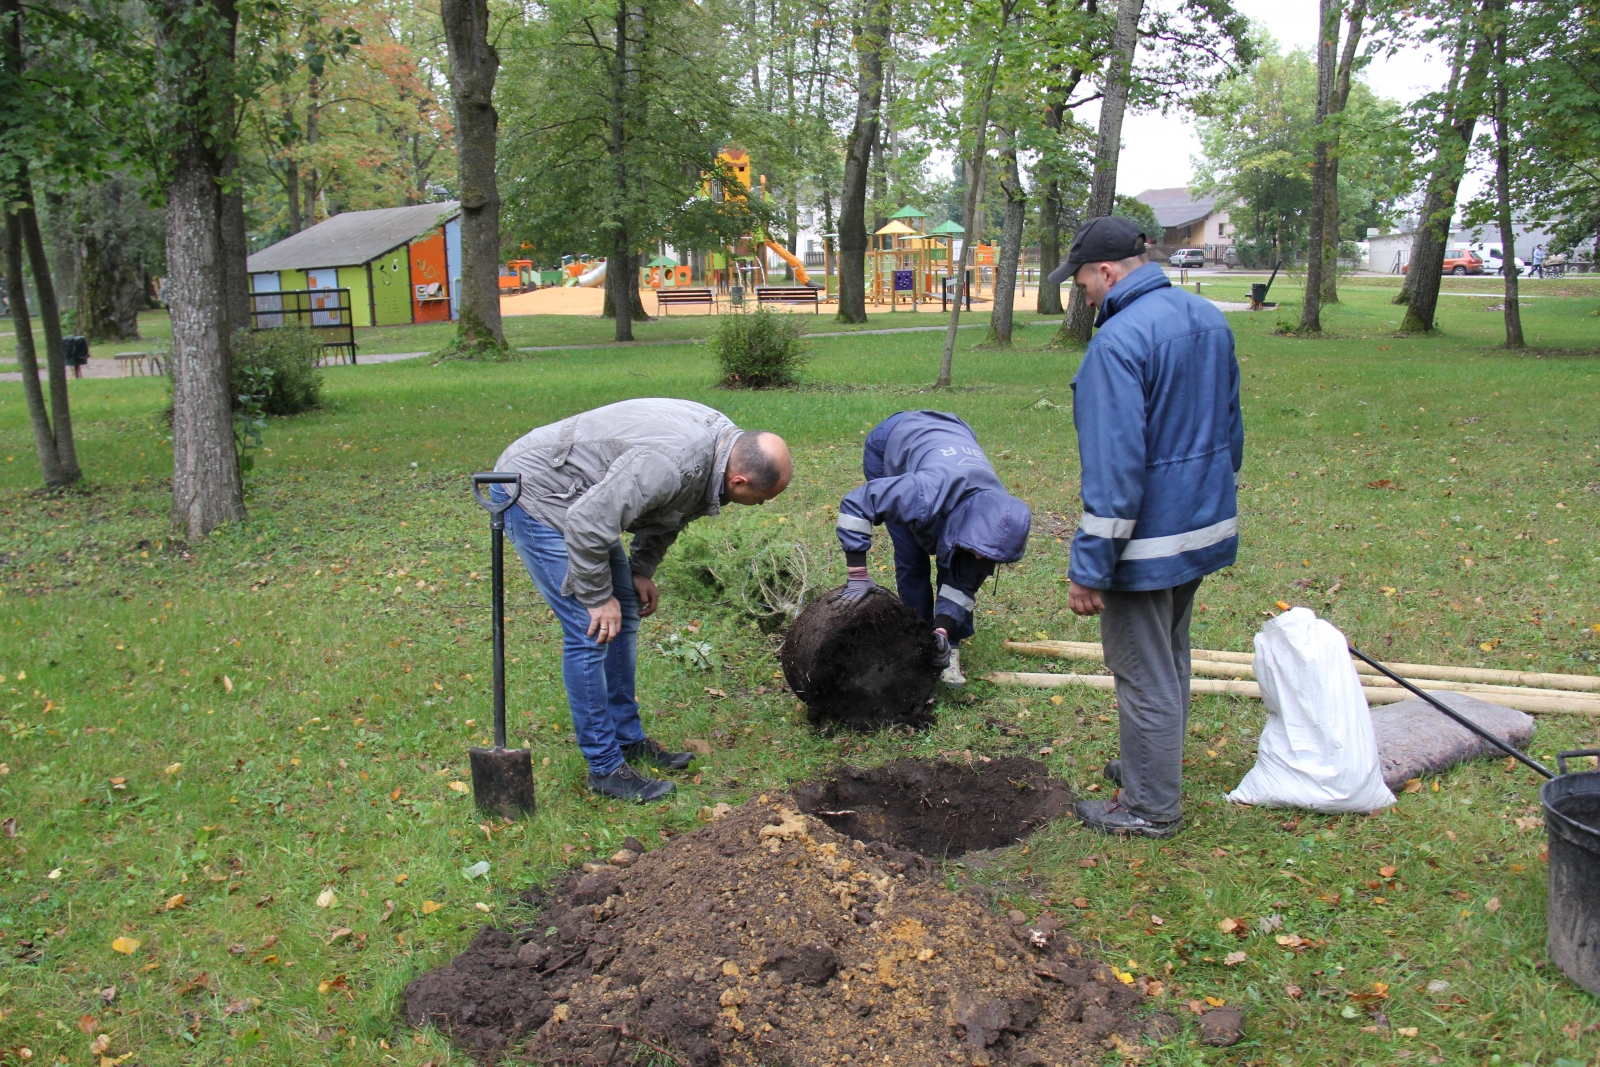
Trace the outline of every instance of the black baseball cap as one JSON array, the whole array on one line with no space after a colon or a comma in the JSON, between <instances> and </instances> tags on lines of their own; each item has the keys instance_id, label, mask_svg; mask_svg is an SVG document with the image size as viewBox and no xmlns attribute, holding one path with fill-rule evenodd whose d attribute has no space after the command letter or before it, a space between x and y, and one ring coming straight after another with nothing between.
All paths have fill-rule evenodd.
<instances>
[{"instance_id":1,"label":"black baseball cap","mask_svg":"<svg viewBox=\"0 0 1600 1067\"><path fill-rule=\"evenodd\" d=\"M1118 261L1146 253L1147 237L1138 223L1131 219L1119 216L1100 216L1092 219L1080 226L1074 236L1066 261L1050 274L1049 281L1058 285L1072 279L1080 267L1088 263L1107 261Z\"/></svg>"}]
</instances>

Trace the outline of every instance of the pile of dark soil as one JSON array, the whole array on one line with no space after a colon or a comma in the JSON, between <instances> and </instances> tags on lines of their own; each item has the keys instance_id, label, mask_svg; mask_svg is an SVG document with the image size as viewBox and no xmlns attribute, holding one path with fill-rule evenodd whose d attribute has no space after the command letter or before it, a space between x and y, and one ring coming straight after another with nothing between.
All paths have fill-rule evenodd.
<instances>
[{"instance_id":1,"label":"pile of dark soil","mask_svg":"<svg viewBox=\"0 0 1600 1067\"><path fill-rule=\"evenodd\" d=\"M1088 959L1083 947L1058 933L1059 923L1047 913L1030 925L1008 922L973 896L947 891L920 856L849 839L793 808L789 797L762 797L620 869L593 867L564 881L534 926L514 932L486 928L451 965L413 980L405 992L405 1014L414 1025L436 1024L483 1061L525 1038L514 1057L562 1065L628 1064L660 1057L695 1067L724 1064L802 1067L843 1064L1074 1067L1101 1062L1107 1047L1137 1043L1142 1026L1168 1037L1177 1026L1169 1015L1137 1022L1130 1015L1144 999L1138 985Z\"/></svg>"},{"instance_id":2,"label":"pile of dark soil","mask_svg":"<svg viewBox=\"0 0 1600 1067\"><path fill-rule=\"evenodd\" d=\"M1070 812L1073 796L1066 782L1048 777L1045 765L1021 756L968 764L905 759L872 768L841 768L824 781L798 786L793 793L801 810L820 818L836 830L856 839L881 842L937 859L958 856L968 851L1004 847L1017 843L1048 820Z\"/></svg>"},{"instance_id":3,"label":"pile of dark soil","mask_svg":"<svg viewBox=\"0 0 1600 1067\"><path fill-rule=\"evenodd\" d=\"M888 590L876 587L854 604L841 604L838 589L812 602L793 623L782 647L780 659L789 687L806 706L812 725L843 725L861 731L902 724L920 728L934 721L931 702L938 673L936 648L930 626Z\"/></svg>"}]
</instances>

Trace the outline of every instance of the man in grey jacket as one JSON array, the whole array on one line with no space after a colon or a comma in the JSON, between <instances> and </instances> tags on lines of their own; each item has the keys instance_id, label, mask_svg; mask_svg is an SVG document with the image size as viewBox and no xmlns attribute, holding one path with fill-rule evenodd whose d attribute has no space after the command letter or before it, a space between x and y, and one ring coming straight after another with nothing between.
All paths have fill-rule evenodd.
<instances>
[{"instance_id":1,"label":"man in grey jacket","mask_svg":"<svg viewBox=\"0 0 1600 1067\"><path fill-rule=\"evenodd\" d=\"M724 503L758 505L782 493L793 468L786 443L775 434L741 430L721 412L691 401L653 398L618 402L533 430L504 451L495 470L523 476L519 505L506 512L506 528L532 579L563 627L563 677L578 743L588 763L590 788L607 796L647 803L674 793L672 783L644 777L627 764L630 759L667 771L687 768L691 754L669 752L644 733L635 696L636 636L640 618L653 614L660 602L654 575L661 558L690 520L718 513ZM624 531L634 534L629 551L620 542ZM507 495L496 485L497 500Z\"/></svg>"}]
</instances>

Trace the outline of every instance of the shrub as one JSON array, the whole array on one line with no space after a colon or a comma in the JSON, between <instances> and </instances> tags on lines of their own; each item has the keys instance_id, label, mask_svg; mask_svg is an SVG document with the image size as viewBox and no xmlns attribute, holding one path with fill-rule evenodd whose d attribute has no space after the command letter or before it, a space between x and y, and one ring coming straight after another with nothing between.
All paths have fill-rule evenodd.
<instances>
[{"instance_id":1,"label":"shrub","mask_svg":"<svg viewBox=\"0 0 1600 1067\"><path fill-rule=\"evenodd\" d=\"M738 311L721 316L710 345L723 375L721 384L727 387L765 388L792 385L797 381L797 372L805 362L804 319L799 315L775 313L765 308L758 308L752 311Z\"/></svg>"},{"instance_id":2,"label":"shrub","mask_svg":"<svg viewBox=\"0 0 1600 1067\"><path fill-rule=\"evenodd\" d=\"M251 404L263 415L295 415L319 406L322 381L319 363L323 348L310 329L292 325L261 331L242 331L235 337L232 355L232 395L234 407L239 408L241 395L256 398Z\"/></svg>"}]
</instances>

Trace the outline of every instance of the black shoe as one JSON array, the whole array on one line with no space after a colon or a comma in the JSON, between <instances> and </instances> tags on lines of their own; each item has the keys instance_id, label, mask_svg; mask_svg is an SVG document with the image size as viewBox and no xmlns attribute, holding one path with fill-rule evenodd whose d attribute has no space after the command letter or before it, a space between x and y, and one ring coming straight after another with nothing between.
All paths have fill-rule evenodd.
<instances>
[{"instance_id":1,"label":"black shoe","mask_svg":"<svg viewBox=\"0 0 1600 1067\"><path fill-rule=\"evenodd\" d=\"M647 738L641 741L621 747L626 760L641 761L661 770L678 771L687 769L694 755L689 752L669 752L653 739Z\"/></svg>"},{"instance_id":2,"label":"black shoe","mask_svg":"<svg viewBox=\"0 0 1600 1067\"><path fill-rule=\"evenodd\" d=\"M613 798L641 803L648 803L663 799L676 793L673 783L645 778L625 763L609 775L597 776L591 772L588 776L588 784L593 791Z\"/></svg>"},{"instance_id":3,"label":"black shoe","mask_svg":"<svg viewBox=\"0 0 1600 1067\"><path fill-rule=\"evenodd\" d=\"M1103 833L1117 835L1136 835L1162 839L1174 837L1181 828L1181 818L1166 822L1151 822L1122 807L1119 800L1089 800L1076 803L1074 810L1087 828Z\"/></svg>"},{"instance_id":4,"label":"black shoe","mask_svg":"<svg viewBox=\"0 0 1600 1067\"><path fill-rule=\"evenodd\" d=\"M1112 759L1106 764L1103 773L1106 778L1120 788L1123 786L1120 759Z\"/></svg>"}]
</instances>

